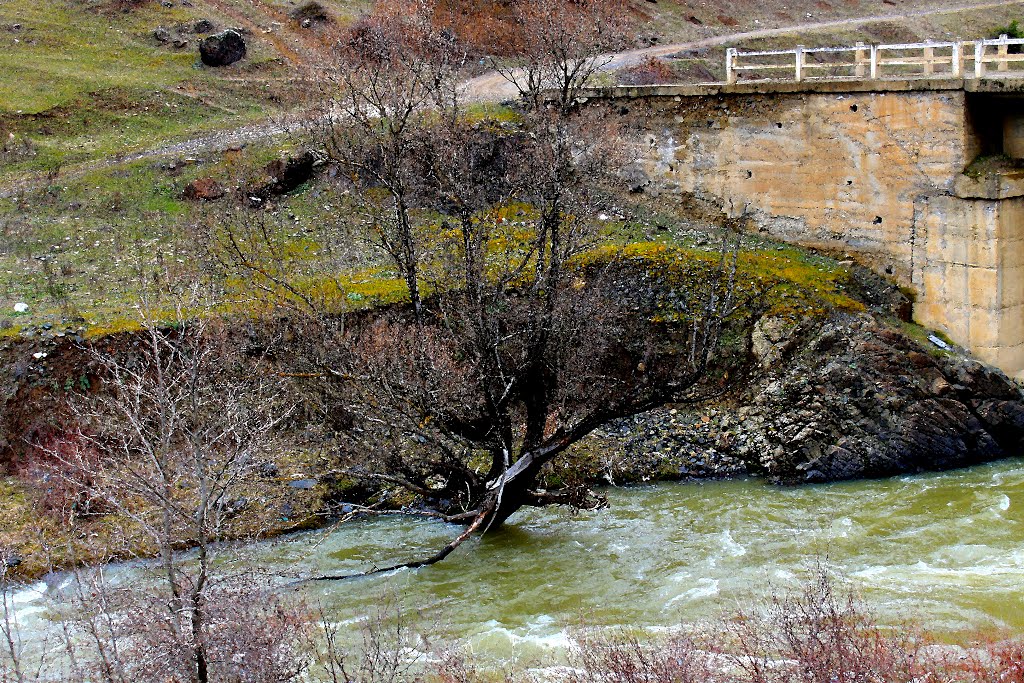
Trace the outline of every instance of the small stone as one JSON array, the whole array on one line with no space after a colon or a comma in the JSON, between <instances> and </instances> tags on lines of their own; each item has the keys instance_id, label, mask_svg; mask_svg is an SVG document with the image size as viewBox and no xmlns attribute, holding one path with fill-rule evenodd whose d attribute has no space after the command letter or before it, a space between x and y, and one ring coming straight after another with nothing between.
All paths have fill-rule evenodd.
<instances>
[{"instance_id":1,"label":"small stone","mask_svg":"<svg viewBox=\"0 0 1024 683\"><path fill-rule=\"evenodd\" d=\"M24 313L28 312L29 308L28 304L21 302L17 302L13 308L15 313Z\"/></svg>"}]
</instances>

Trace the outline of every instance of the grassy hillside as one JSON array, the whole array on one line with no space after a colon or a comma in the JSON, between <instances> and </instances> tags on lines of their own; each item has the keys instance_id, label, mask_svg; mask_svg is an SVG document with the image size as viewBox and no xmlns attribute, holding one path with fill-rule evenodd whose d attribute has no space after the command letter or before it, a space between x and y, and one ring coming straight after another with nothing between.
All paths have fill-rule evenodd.
<instances>
[{"instance_id":1,"label":"grassy hillside","mask_svg":"<svg viewBox=\"0 0 1024 683\"><path fill-rule=\"evenodd\" d=\"M0 334L11 334L20 327L83 317L100 325L116 325L137 290L138 278L183 275L197 264L194 225L205 218L208 208L182 200L182 190L190 180L211 176L230 189L237 186L288 143L270 140L228 153L191 150L130 163L115 162L119 156L270 118L305 105L317 94L309 69L324 63L337 32L369 6L370 0L322 0L333 20L306 27L292 15L303 0L95 0L0 0L0 321L9 324ZM796 0L785 4L712 0L662 0L635 4L643 24L637 35L640 43L654 36L662 43L775 26L941 8L944 2L882 0ZM989 9L841 26L741 41L743 47L787 47L799 43L826 44L982 35L1024 14L1023 2ZM209 20L216 28L237 27L246 32L250 54L238 64L219 69L205 67L198 61L196 21ZM323 219L330 191L315 184L286 199L277 214L284 225L309 225ZM712 76L722 67L720 50L688 55L682 64L695 63ZM164 27L181 46L155 39L155 28ZM14 302L29 303L29 315L14 315ZM14 186L13 181L27 178L33 182Z\"/></svg>"},{"instance_id":2,"label":"grassy hillside","mask_svg":"<svg viewBox=\"0 0 1024 683\"><path fill-rule=\"evenodd\" d=\"M30 172L53 172L59 167L151 147L218 128L234 127L303 105L308 96L307 67L323 61L333 32L358 11L360 1L327 3L337 21L305 28L289 16L295 6L218 0L165 3L145 0L126 12L113 0L65 1L4 0L0 9L0 179ZM201 65L197 46L203 35L195 31L196 21L210 21L216 30L239 27L247 37L248 57L235 65L214 69ZM153 35L158 27L166 29L170 37L162 42Z\"/></svg>"}]
</instances>

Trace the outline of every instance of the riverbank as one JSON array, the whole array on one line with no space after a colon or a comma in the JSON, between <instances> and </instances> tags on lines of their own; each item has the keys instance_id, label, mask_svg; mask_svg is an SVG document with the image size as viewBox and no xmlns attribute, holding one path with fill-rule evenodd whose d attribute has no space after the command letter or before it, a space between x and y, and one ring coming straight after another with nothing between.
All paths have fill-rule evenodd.
<instances>
[{"instance_id":1,"label":"riverbank","mask_svg":"<svg viewBox=\"0 0 1024 683\"><path fill-rule=\"evenodd\" d=\"M859 270L843 290L857 294L865 309L800 318L764 316L737 349L749 359L724 393L700 406L667 406L605 425L572 448L566 458L548 467L543 480L551 489L571 483L594 485L753 477L789 484L870 478L954 468L1019 455L1024 437L1024 404L1017 384L929 334L897 317L907 306L898 288ZM84 513L77 493L61 485L53 462L33 461L29 443L46 443L68 419L66 399L99 388L92 349L126 354L134 347L134 333L126 332L89 342L64 331L44 330L37 337L3 342L6 449L15 476L5 479L2 490L11 522L0 533L0 546L16 574L28 579L59 568L151 553L122 515ZM301 430L296 423L276 436L273 448L231 505L245 506L248 522L233 537L254 539L330 524L362 504L376 508L420 510L420 501L386 482L372 483L342 475L323 449L336 438L307 422ZM237 349L257 344L263 334L243 325L233 333Z\"/></svg>"}]
</instances>

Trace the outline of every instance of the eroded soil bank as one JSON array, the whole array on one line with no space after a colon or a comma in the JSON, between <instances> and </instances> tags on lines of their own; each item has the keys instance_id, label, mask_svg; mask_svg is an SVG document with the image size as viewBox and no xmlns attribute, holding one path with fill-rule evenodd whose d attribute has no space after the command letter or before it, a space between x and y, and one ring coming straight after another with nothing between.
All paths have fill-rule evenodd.
<instances>
[{"instance_id":1,"label":"eroded soil bank","mask_svg":"<svg viewBox=\"0 0 1024 683\"><path fill-rule=\"evenodd\" d=\"M1015 382L953 348L943 349L920 328L898 320L907 303L897 288L857 268L847 284L847 293L863 303L864 311L839 311L806 317L764 316L737 346L745 359L721 395L704 405L668 406L607 425L574 447L569 456L551 464L545 476L553 488L572 481L619 484L657 480L717 479L751 475L784 484L815 483L951 469L1021 455L1024 442L1024 397ZM84 513L75 493L62 487L42 444L50 443L73 425L67 404L73 397L105 391L92 351L99 347L106 354L131 355L140 342L132 331L85 341L73 326L66 329L34 329L25 337L0 341L0 464L6 471L2 492L11 522L0 533L0 547L20 575L35 576L55 568L147 553L146 546L133 539L131 525L117 515ZM417 509L421 502L383 481L372 485L340 475L332 456L347 426L342 422L300 410L279 426L272 450L257 465L258 476L230 502L251 514L252 523L239 530L239 538L257 538L323 525L350 511L349 503ZM227 332L238 356L224 359L240 372L249 372L267 333L254 321L228 325ZM302 334L279 318L271 324L279 339Z\"/></svg>"}]
</instances>

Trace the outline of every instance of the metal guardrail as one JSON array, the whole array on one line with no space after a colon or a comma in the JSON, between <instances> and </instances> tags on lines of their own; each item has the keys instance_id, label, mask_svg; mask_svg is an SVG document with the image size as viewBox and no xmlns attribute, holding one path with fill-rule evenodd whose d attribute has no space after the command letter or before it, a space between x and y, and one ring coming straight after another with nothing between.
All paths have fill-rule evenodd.
<instances>
[{"instance_id":1,"label":"metal guardrail","mask_svg":"<svg viewBox=\"0 0 1024 683\"><path fill-rule=\"evenodd\" d=\"M872 44L858 43L854 46L810 48L799 46L795 49L741 52L731 47L726 51L726 82L734 85L746 74L753 74L756 80L783 81L874 79L919 77L948 78L985 77L993 64L997 75L1024 76L1024 55L1019 47L1011 53L1011 47L1024 45L1024 39L1012 39L1004 34L998 38L972 41L932 42L901 44ZM782 71L791 73L776 77L769 74ZM969 62L974 69L967 69Z\"/></svg>"}]
</instances>

